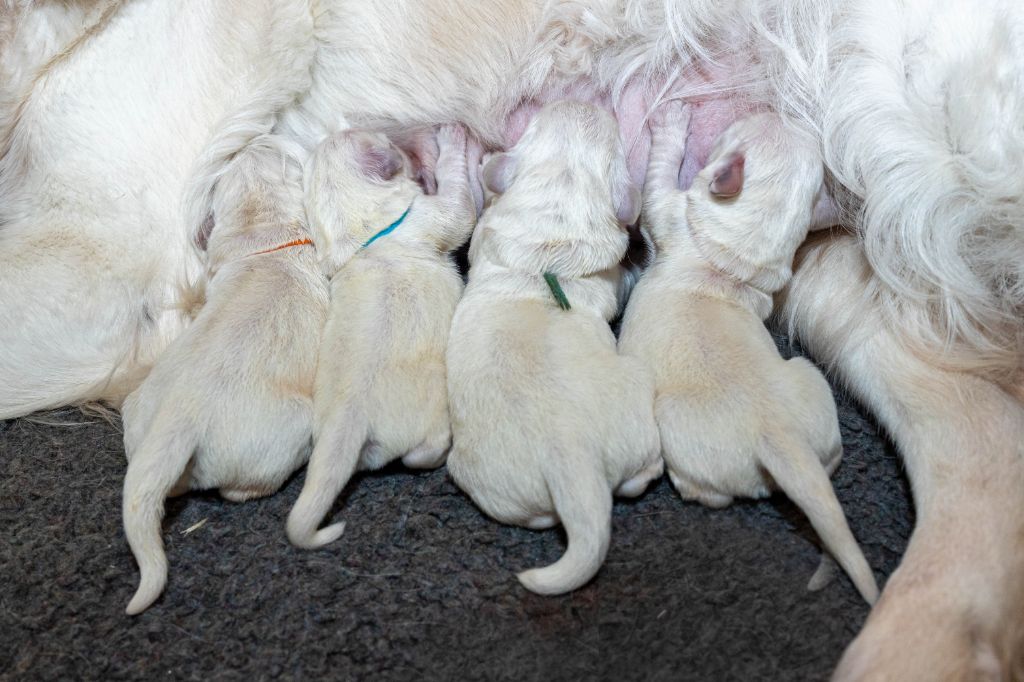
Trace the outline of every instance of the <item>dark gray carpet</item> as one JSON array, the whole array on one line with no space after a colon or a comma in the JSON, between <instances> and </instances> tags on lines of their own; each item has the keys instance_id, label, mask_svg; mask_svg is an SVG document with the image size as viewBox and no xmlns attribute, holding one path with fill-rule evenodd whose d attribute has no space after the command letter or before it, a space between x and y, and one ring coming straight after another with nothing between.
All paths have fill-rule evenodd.
<instances>
[{"instance_id":1,"label":"dark gray carpet","mask_svg":"<svg viewBox=\"0 0 1024 682\"><path fill-rule=\"evenodd\" d=\"M288 546L283 521L303 482L301 474L270 499L235 506L208 494L170 501L164 529L171 569L168 591L146 614L133 619L122 613L136 586L136 568L120 528L120 494L124 460L119 433L109 425L51 426L20 420L0 424L0 675L4 679L284 679L329 676L336 679L659 680L824 680L869 611L843 573L820 593L804 589L819 559L815 536L796 508L781 496L716 512L679 501L665 480L636 502L616 504L612 547L597 580L572 595L549 599L527 593L514 579L515 571L555 561L565 546L560 530L537 532L500 526L483 517L440 471L418 475L396 469L357 478L335 512L349 521L345 536L327 550L306 553ZM908 491L895 455L872 421L839 395L845 458L834 479L852 527L880 581L895 569L912 525ZM205 518L206 524L189 535L181 533Z\"/></svg>"}]
</instances>

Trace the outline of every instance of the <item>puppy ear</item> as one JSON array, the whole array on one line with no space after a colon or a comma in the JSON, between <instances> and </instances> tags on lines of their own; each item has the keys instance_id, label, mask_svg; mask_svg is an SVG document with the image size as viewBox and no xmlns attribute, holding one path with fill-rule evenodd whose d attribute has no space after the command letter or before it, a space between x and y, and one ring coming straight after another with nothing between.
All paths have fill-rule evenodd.
<instances>
[{"instance_id":1,"label":"puppy ear","mask_svg":"<svg viewBox=\"0 0 1024 682\"><path fill-rule=\"evenodd\" d=\"M215 220L212 210L198 228L193 239L195 246L202 251L207 251L209 239L214 228Z\"/></svg>"},{"instance_id":2,"label":"puppy ear","mask_svg":"<svg viewBox=\"0 0 1024 682\"><path fill-rule=\"evenodd\" d=\"M497 194L503 194L508 188L515 169L515 162L511 155L504 153L493 156L485 165L482 172L484 186L491 192Z\"/></svg>"},{"instance_id":3,"label":"puppy ear","mask_svg":"<svg viewBox=\"0 0 1024 682\"><path fill-rule=\"evenodd\" d=\"M734 152L715 171L709 189L712 196L724 199L734 197L740 193L743 187L744 179L745 155L740 152Z\"/></svg>"},{"instance_id":4,"label":"puppy ear","mask_svg":"<svg viewBox=\"0 0 1024 682\"><path fill-rule=\"evenodd\" d=\"M358 152L358 162L362 171L367 177L381 181L388 181L394 178L404 167L404 158L399 150L390 145L386 147L375 145L367 145Z\"/></svg>"}]
</instances>

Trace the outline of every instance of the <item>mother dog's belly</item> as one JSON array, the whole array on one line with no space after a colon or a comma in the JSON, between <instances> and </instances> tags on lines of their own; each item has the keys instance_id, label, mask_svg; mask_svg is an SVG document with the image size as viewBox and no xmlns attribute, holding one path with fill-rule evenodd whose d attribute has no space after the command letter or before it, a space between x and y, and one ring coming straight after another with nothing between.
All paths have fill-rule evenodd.
<instances>
[{"instance_id":1,"label":"mother dog's belly","mask_svg":"<svg viewBox=\"0 0 1024 682\"><path fill-rule=\"evenodd\" d=\"M637 65L634 54L627 60L613 44L598 45L579 37L547 0L513 0L501 3L481 3L465 0L425 0L413 4L389 0L369 4L358 0L322 0L316 33L319 45L312 89L301 105L300 122L289 127L312 145L320 136L350 125L383 128L402 136L400 130L457 121L466 124L491 150L506 149L517 141L535 112L548 101L570 98L594 103L612 112L618 119L632 177L638 185L643 181L649 148L646 120L651 109L664 97L683 97L694 103L687 157L680 177L685 188L706 160L713 142L724 129L748 108L741 97L705 94L716 89L714 80L728 81L727 69L711 76L709 70L669 66L664 73L634 78L618 88L613 81ZM625 20L611 14L602 18L612 25ZM416 138L409 145L419 155ZM659 58L652 45L650 61ZM417 143L430 144L425 135Z\"/></svg>"}]
</instances>

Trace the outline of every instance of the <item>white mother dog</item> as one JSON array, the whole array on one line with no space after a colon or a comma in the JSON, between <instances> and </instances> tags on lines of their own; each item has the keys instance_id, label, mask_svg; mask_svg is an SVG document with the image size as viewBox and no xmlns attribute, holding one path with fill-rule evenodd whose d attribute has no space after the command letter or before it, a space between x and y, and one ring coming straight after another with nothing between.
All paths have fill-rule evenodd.
<instances>
[{"instance_id":1,"label":"white mother dog","mask_svg":"<svg viewBox=\"0 0 1024 682\"><path fill-rule=\"evenodd\" d=\"M643 118L661 92L685 95L695 104L683 180L692 178L721 130L758 102L791 113L821 144L826 167L856 237L815 247L801 260L784 307L794 331L879 417L902 451L915 492L917 527L906 556L842 667L842 679L934 680L1024 669L1024 457L1024 321L1024 176L1014 171L1023 155L1024 8L1015 0L630 0L623 2L426 0L421 2L318 0L313 86L306 88L312 54L311 7L304 2L138 0L111 4L111 12L8 100L0 141L0 418L67 403L124 396L183 323L174 306L175 285L199 267L187 254L188 231L180 217L188 178L204 148L215 158L225 150L209 146L218 121L228 113L268 121L298 92L305 91L301 106L285 112L285 126L310 146L345 120L405 126L461 120L491 145L513 144L535 104L573 91L614 108L630 147L635 180L644 168Z\"/></svg>"}]
</instances>

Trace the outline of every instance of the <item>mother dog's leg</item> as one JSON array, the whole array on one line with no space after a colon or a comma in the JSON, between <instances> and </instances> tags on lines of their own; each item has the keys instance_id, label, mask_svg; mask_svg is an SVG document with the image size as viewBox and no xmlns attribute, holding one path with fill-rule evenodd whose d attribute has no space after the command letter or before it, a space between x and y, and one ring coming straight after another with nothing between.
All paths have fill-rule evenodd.
<instances>
[{"instance_id":1,"label":"mother dog's leg","mask_svg":"<svg viewBox=\"0 0 1024 682\"><path fill-rule=\"evenodd\" d=\"M282 102L267 93L296 93L307 87L313 50L311 14L306 0L230 0L202 1L137 0L117 5L36 73L7 130L0 130L0 419L65 404L100 399L117 401L130 390L153 359L186 321L175 306L180 286L198 273L199 261L188 241L195 228L182 218L184 194L203 151L216 146L224 154L224 140L245 143L225 133L223 128L240 125L240 113L259 118Z\"/></svg>"},{"instance_id":2,"label":"mother dog's leg","mask_svg":"<svg viewBox=\"0 0 1024 682\"><path fill-rule=\"evenodd\" d=\"M886 318L879 284L865 260L860 242L851 236L822 236L803 248L800 266L784 298L781 311L802 343L819 359L828 363L879 418L899 446L911 480L918 522L901 565L891 578L861 634L848 649L836 673L835 680L983 680L1023 679L1024 605L1024 406L999 386L968 374L941 369L937 362L908 350L908 342Z\"/></svg>"}]
</instances>

